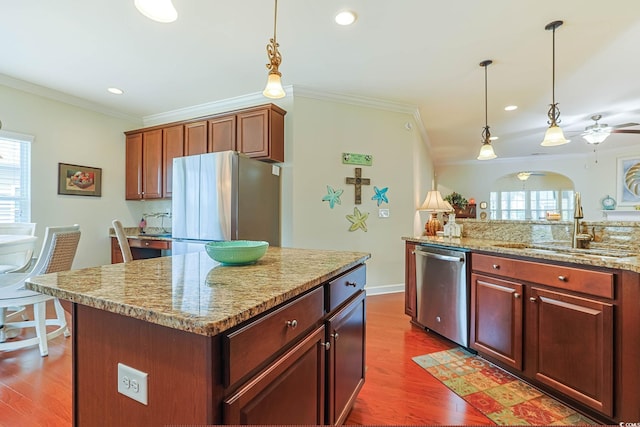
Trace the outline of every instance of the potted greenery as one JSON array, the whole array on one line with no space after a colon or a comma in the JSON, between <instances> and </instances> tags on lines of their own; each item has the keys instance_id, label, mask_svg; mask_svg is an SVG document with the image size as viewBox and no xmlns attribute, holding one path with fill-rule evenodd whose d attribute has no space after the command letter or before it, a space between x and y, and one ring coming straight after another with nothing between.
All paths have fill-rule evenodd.
<instances>
[{"instance_id":1,"label":"potted greenery","mask_svg":"<svg viewBox=\"0 0 640 427\"><path fill-rule=\"evenodd\" d=\"M452 192L452 193L448 195L443 199L450 203L456 212L465 210L469 202L460 194L456 192Z\"/></svg>"}]
</instances>

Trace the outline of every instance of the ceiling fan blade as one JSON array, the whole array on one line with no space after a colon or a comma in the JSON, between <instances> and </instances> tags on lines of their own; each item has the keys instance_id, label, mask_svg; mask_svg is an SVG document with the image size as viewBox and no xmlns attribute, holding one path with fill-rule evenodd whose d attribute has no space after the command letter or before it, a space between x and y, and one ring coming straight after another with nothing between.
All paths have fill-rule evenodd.
<instances>
[{"instance_id":1,"label":"ceiling fan blade","mask_svg":"<svg viewBox=\"0 0 640 427\"><path fill-rule=\"evenodd\" d=\"M610 127L614 129L624 128L626 127L639 126L640 124L631 122L632 123L627 123L611 126Z\"/></svg>"},{"instance_id":2,"label":"ceiling fan blade","mask_svg":"<svg viewBox=\"0 0 640 427\"><path fill-rule=\"evenodd\" d=\"M640 130L629 130L619 129L615 129L610 132L612 133L618 133L635 134L640 134Z\"/></svg>"}]
</instances>

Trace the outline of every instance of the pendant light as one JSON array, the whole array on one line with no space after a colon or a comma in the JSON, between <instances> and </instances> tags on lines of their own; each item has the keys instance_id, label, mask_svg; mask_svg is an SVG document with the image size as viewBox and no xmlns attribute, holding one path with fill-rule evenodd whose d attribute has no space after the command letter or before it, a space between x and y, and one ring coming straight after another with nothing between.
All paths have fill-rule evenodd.
<instances>
[{"instance_id":1,"label":"pendant light","mask_svg":"<svg viewBox=\"0 0 640 427\"><path fill-rule=\"evenodd\" d=\"M487 85L487 67L492 64L492 60L487 60L480 62L480 66L484 67L485 71L485 126L482 132L482 145L477 160L489 160L497 158L490 141L491 136L488 124L488 120Z\"/></svg>"},{"instance_id":2,"label":"pendant light","mask_svg":"<svg viewBox=\"0 0 640 427\"><path fill-rule=\"evenodd\" d=\"M545 30L552 30L553 34L552 63L552 103L549 108L548 115L549 120L548 123L550 125L546 132L543 140L541 144L543 146L554 146L566 144L570 141L565 138L562 130L558 125L560 112L555 101L555 30L564 23L562 21L553 21L545 26Z\"/></svg>"},{"instance_id":3,"label":"pendant light","mask_svg":"<svg viewBox=\"0 0 640 427\"><path fill-rule=\"evenodd\" d=\"M277 14L277 0L275 0L274 25L274 34L269 43L266 47L269 60L269 63L265 65L269 71L267 84L263 92L263 95L268 98L276 99L284 97L286 94L282 86L281 79L281 74L278 69L282 61L282 57L278 49L279 45L276 38Z\"/></svg>"},{"instance_id":4,"label":"pendant light","mask_svg":"<svg viewBox=\"0 0 640 427\"><path fill-rule=\"evenodd\" d=\"M157 22L166 23L174 22L177 18L177 12L171 0L135 0L134 3L136 8L145 16Z\"/></svg>"}]
</instances>

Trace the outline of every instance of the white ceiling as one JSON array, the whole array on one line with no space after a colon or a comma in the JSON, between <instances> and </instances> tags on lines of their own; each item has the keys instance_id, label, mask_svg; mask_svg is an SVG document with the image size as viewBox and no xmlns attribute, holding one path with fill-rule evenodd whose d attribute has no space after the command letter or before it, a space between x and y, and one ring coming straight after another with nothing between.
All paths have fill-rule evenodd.
<instances>
[{"instance_id":1,"label":"white ceiling","mask_svg":"<svg viewBox=\"0 0 640 427\"><path fill-rule=\"evenodd\" d=\"M615 124L640 121L640 2L636 0L595 1L589 0L279 0L278 39L283 59L281 69L284 84L341 94L369 97L415 106L422 118L436 163L473 160L479 151L484 120L484 69L478 65L485 58L495 61L488 69L488 115L496 153L501 158L546 154L586 153L594 149L575 133L571 143L560 147L541 147L551 95L552 32L543 29L550 21L563 20L565 24L556 30L556 96L564 130L579 130L592 123L589 117L597 112L603 115L602 123ZM1 75L18 79L87 100L117 112L142 117L259 92L266 81L266 45L273 32L273 0L172 0L180 17L172 24L155 23L137 12L132 0L1 0L0 7ZM602 150L639 144L640 135L613 134L597 149ZM358 21L350 27L339 27L332 21L336 11L347 8L358 12ZM125 95L113 96L105 90L112 85L124 89ZM520 107L512 113L502 109L510 103Z\"/></svg>"}]
</instances>

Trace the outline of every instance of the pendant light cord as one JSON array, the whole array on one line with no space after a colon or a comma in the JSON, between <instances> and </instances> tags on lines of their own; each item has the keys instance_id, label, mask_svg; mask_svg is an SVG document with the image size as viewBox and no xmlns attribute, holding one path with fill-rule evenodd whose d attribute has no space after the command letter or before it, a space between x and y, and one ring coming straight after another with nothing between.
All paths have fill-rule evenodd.
<instances>
[{"instance_id":1,"label":"pendant light cord","mask_svg":"<svg viewBox=\"0 0 640 427\"><path fill-rule=\"evenodd\" d=\"M275 0L275 4L274 19L274 42L276 42L276 37L277 19L277 12L278 6L277 8L278 0Z\"/></svg>"},{"instance_id":2,"label":"pendant light cord","mask_svg":"<svg viewBox=\"0 0 640 427\"><path fill-rule=\"evenodd\" d=\"M488 97L487 92L488 94L487 87L487 70L488 64L484 66L485 76L485 127L488 127Z\"/></svg>"},{"instance_id":3,"label":"pendant light cord","mask_svg":"<svg viewBox=\"0 0 640 427\"><path fill-rule=\"evenodd\" d=\"M555 104L555 34L556 26L553 27L552 38L552 104L556 105Z\"/></svg>"}]
</instances>

